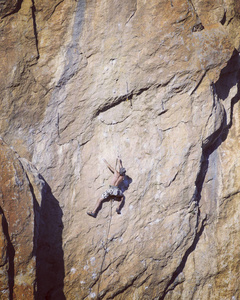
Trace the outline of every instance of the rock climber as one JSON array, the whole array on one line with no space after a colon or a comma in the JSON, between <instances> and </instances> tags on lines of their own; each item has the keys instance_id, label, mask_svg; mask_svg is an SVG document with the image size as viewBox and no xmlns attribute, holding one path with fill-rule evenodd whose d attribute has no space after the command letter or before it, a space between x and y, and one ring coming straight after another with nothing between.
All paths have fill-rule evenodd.
<instances>
[{"instance_id":1,"label":"rock climber","mask_svg":"<svg viewBox=\"0 0 240 300\"><path fill-rule=\"evenodd\" d=\"M119 214L121 214L121 208L124 200L124 196L122 191L120 190L119 185L123 182L126 171L125 168L123 168L121 159L118 157L116 160L115 170L105 159L103 160L109 169L113 174L112 181L111 179L111 184L107 190L102 194L100 199L98 199L98 200L95 207L93 211L87 212L88 215L94 217L95 219L98 213L98 212L101 208L103 202L110 200L111 198L115 200L120 201L119 205L116 211Z\"/></svg>"}]
</instances>

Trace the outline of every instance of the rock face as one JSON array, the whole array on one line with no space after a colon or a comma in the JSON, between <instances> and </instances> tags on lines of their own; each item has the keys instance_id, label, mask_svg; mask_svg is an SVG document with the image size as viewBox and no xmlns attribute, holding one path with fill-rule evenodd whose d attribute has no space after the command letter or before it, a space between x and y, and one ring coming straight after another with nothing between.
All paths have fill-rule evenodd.
<instances>
[{"instance_id":1,"label":"rock face","mask_svg":"<svg viewBox=\"0 0 240 300\"><path fill-rule=\"evenodd\" d=\"M0 299L12 299L23 298L21 295L28 299L34 299L34 287L36 267L36 263L34 255L34 205L31 190L28 179L19 160L14 152L10 149L0 139L0 157L1 169L0 180L1 184L0 195L1 204L0 211L0 272Z\"/></svg>"},{"instance_id":2,"label":"rock face","mask_svg":"<svg viewBox=\"0 0 240 300\"><path fill-rule=\"evenodd\" d=\"M9 185L1 174L1 190L5 191L1 199L0 255L1 277L0 291L10 299L124 299L240 299L239 271L240 259L239 248L240 218L240 148L239 140L240 134L239 75L240 67L240 7L237 0L184 0L72 1L22 0L1 2L1 40L0 49L1 103L0 134L3 139L1 155L2 173L11 178L20 171L21 184L14 178ZM117 203L110 201L104 204L96 219L89 217L85 211L93 208L97 199L106 188L111 175L101 158L105 158L113 166L118 155L122 158L127 175L121 188L124 192L125 202L120 215L116 214ZM11 208L13 194L18 205ZM18 250L23 262L18 262ZM21 289L23 280L25 289Z\"/></svg>"}]
</instances>

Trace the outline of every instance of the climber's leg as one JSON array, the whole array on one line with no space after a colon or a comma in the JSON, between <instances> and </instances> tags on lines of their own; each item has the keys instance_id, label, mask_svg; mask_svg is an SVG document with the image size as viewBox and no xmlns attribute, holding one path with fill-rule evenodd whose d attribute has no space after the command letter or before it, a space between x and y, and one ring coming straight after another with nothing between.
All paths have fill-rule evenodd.
<instances>
[{"instance_id":1,"label":"climber's leg","mask_svg":"<svg viewBox=\"0 0 240 300\"><path fill-rule=\"evenodd\" d=\"M120 214L121 214L121 210L123 206L124 202L124 196L123 196L120 198L120 202L118 208L116 210L117 213Z\"/></svg>"},{"instance_id":2,"label":"climber's leg","mask_svg":"<svg viewBox=\"0 0 240 300\"><path fill-rule=\"evenodd\" d=\"M88 215L94 217L95 219L99 211L102 207L102 203L107 200L103 198L99 198L97 201L96 205L93 211L89 212L87 212Z\"/></svg>"}]
</instances>

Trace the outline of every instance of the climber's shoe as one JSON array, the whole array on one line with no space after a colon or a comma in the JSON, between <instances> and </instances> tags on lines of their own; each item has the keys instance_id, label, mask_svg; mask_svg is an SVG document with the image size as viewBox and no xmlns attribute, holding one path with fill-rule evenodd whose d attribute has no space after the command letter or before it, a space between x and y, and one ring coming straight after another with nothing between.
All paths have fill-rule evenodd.
<instances>
[{"instance_id":1,"label":"climber's shoe","mask_svg":"<svg viewBox=\"0 0 240 300\"><path fill-rule=\"evenodd\" d=\"M119 208L117 208L116 211L118 214L121 214L121 212Z\"/></svg>"},{"instance_id":2,"label":"climber's shoe","mask_svg":"<svg viewBox=\"0 0 240 300\"><path fill-rule=\"evenodd\" d=\"M96 218L96 213L91 212L87 212L88 215L94 218Z\"/></svg>"}]
</instances>

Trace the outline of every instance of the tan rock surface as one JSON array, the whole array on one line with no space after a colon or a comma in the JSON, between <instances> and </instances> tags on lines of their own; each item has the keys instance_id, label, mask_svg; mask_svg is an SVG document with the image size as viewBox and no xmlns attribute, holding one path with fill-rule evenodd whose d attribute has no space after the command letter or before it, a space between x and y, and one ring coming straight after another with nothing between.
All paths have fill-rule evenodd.
<instances>
[{"instance_id":1,"label":"tan rock surface","mask_svg":"<svg viewBox=\"0 0 240 300\"><path fill-rule=\"evenodd\" d=\"M28 180L20 162L12 149L8 148L0 139L0 162L1 166L0 183L0 190L1 194L0 199L0 248L1 246L0 257L0 299L34 299L34 287L36 267L36 260L33 255L34 241L34 217L33 200L31 191Z\"/></svg>"},{"instance_id":2,"label":"tan rock surface","mask_svg":"<svg viewBox=\"0 0 240 300\"><path fill-rule=\"evenodd\" d=\"M239 47L239 6L237 1L230 0L222 1L193 0L129 1L59 1L22 0L16 12L14 4L4 6L4 16L0 23L4 44L0 45L1 59L1 135L19 154L32 186L35 202L35 230L37 234L37 297L55 299L163 299L239 299L239 228L238 224L239 214ZM124 182L125 205L120 216L115 213L117 202L105 203L96 220L87 216L86 211L93 208L97 199L106 188L111 175L105 167L102 157L114 165L117 154L121 156L128 175ZM4 235L2 242L2 260L6 254Z\"/></svg>"}]
</instances>

